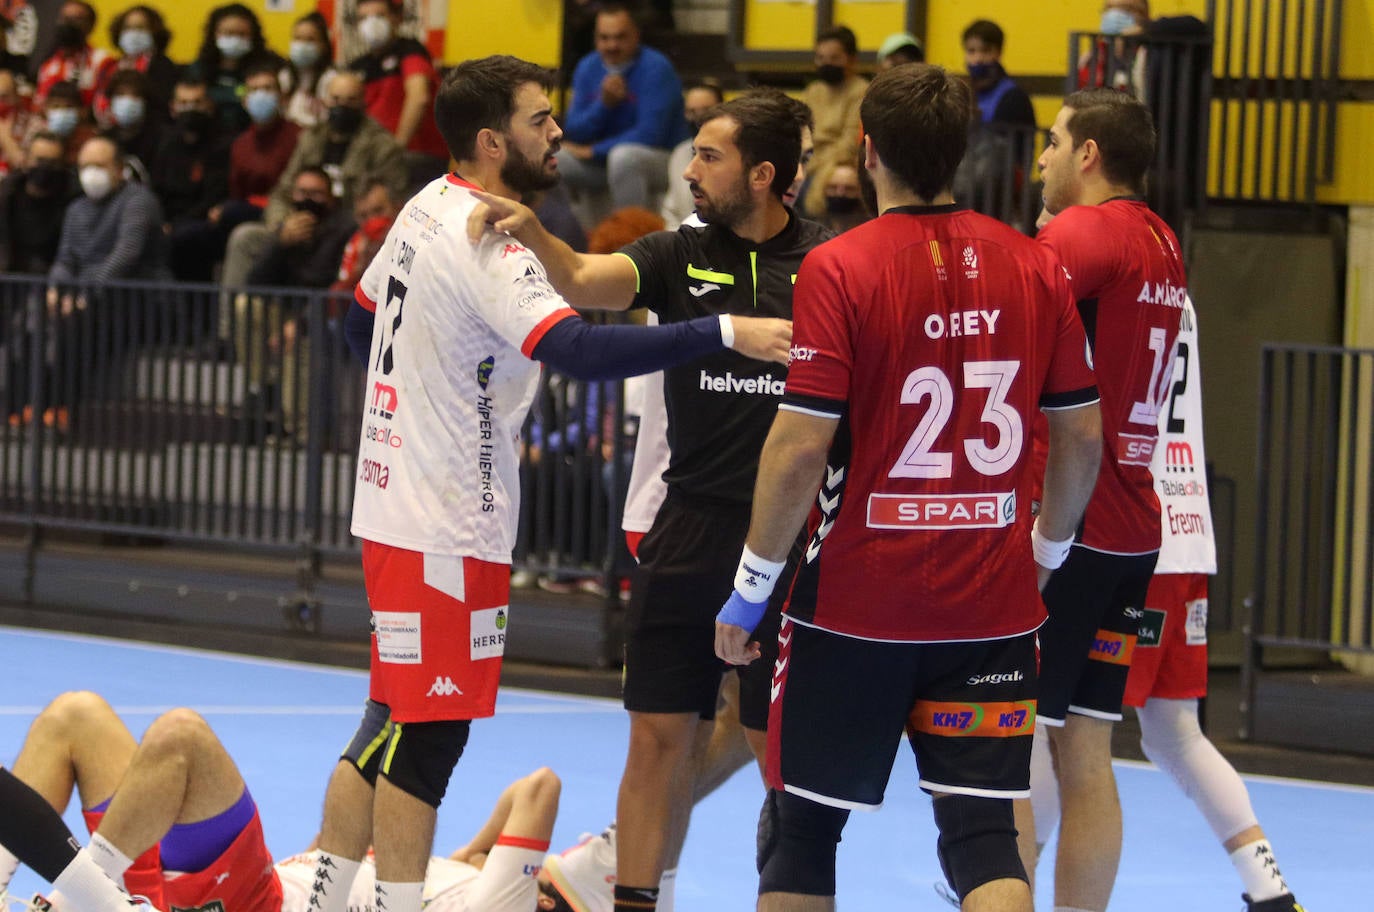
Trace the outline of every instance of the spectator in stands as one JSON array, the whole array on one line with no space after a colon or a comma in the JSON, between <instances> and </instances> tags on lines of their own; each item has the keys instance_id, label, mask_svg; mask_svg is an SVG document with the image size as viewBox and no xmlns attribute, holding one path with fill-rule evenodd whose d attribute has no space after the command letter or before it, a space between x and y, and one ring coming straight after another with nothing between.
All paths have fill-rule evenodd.
<instances>
[{"instance_id":1,"label":"spectator in stands","mask_svg":"<svg viewBox=\"0 0 1374 912\"><path fill-rule=\"evenodd\" d=\"M359 0L357 6L358 34L367 52L349 63L349 68L363 77L365 84L365 109L368 115L393 134L398 144L406 150L412 185L424 183L446 171L449 155L432 113L434 96L438 86L438 78L428 51L419 41L398 34L401 18L401 0Z\"/></svg>"},{"instance_id":2,"label":"spectator in stands","mask_svg":"<svg viewBox=\"0 0 1374 912\"><path fill-rule=\"evenodd\" d=\"M158 279L168 277L162 211L157 199L148 187L125 178L125 161L113 139L95 135L82 146L78 159L80 184L84 195L73 201L65 213L56 258L48 274L54 283L72 282L97 283L119 279Z\"/></svg>"},{"instance_id":3,"label":"spectator in stands","mask_svg":"<svg viewBox=\"0 0 1374 912\"><path fill-rule=\"evenodd\" d=\"M608 190L612 209L630 206L658 209L657 195L667 190L667 165L671 150L690 134L683 113L682 85L668 58L655 49L641 45L640 27L628 7L615 0L601 6L595 20L595 51L583 57L574 70L571 103L564 124L564 137L557 161L567 187L588 195L586 218L595 223L604 209Z\"/></svg>"},{"instance_id":4,"label":"spectator in stands","mask_svg":"<svg viewBox=\"0 0 1374 912\"><path fill-rule=\"evenodd\" d=\"M212 9L207 19L202 43L196 59L187 68L187 74L204 82L223 126L232 136L246 128L249 122L240 100L245 71L249 65L262 59L278 59L266 47L260 23L253 11L241 3L231 3Z\"/></svg>"},{"instance_id":5,"label":"spectator in stands","mask_svg":"<svg viewBox=\"0 0 1374 912\"><path fill-rule=\"evenodd\" d=\"M835 162L828 170L818 172L817 180L823 188L824 214L820 220L838 234L871 219L872 214L868 212L863 201L857 159L852 158Z\"/></svg>"},{"instance_id":6,"label":"spectator in stands","mask_svg":"<svg viewBox=\"0 0 1374 912\"><path fill-rule=\"evenodd\" d=\"M351 296L365 270L377 253L401 208L405 199L395 194L385 181L374 177L369 179L366 190L355 202L353 215L358 228L346 243L339 265L338 274L331 288Z\"/></svg>"},{"instance_id":7,"label":"spectator in stands","mask_svg":"<svg viewBox=\"0 0 1374 912\"><path fill-rule=\"evenodd\" d=\"M56 134L65 144L65 159L70 164L75 164L79 153L84 144L96 131L89 121L88 110L82 103L80 88L73 82L60 82L50 87L42 108L43 117L33 119L30 125L30 135L43 130Z\"/></svg>"},{"instance_id":8,"label":"spectator in stands","mask_svg":"<svg viewBox=\"0 0 1374 912\"><path fill-rule=\"evenodd\" d=\"M7 70L0 70L0 173L22 168L25 164L25 139L31 131L31 116L26 100L20 93L16 74Z\"/></svg>"},{"instance_id":9,"label":"spectator in stands","mask_svg":"<svg viewBox=\"0 0 1374 912\"><path fill-rule=\"evenodd\" d=\"M30 74L30 59L27 53L16 53L12 48L16 43L22 47L28 46L22 40L11 43L11 34L19 38L18 32L22 31L24 27L16 25L26 19L36 22L36 14L32 7L26 5L16 10L9 8L0 13L0 70L6 70L18 74Z\"/></svg>"},{"instance_id":10,"label":"spectator in stands","mask_svg":"<svg viewBox=\"0 0 1374 912\"><path fill-rule=\"evenodd\" d=\"M317 10L299 18L294 24L288 58L288 65L284 72L284 87L288 97L285 109L285 118L305 129L323 122L327 114L325 90L335 71L333 67L333 49L327 22Z\"/></svg>"},{"instance_id":11,"label":"spectator in stands","mask_svg":"<svg viewBox=\"0 0 1374 912\"><path fill-rule=\"evenodd\" d=\"M244 284L253 262L260 255L290 211L296 175L307 167L321 168L330 178L332 191L341 206L351 209L356 198L365 191L368 180L375 177L385 181L395 195L403 197L407 186L407 171L401 148L389 132L363 112L364 87L361 77L351 72L340 72L331 79L327 89L329 112L325 122L301 133L294 152L275 188L264 213L263 224L242 224L231 233L221 280L225 286L236 287Z\"/></svg>"},{"instance_id":12,"label":"spectator in stands","mask_svg":"<svg viewBox=\"0 0 1374 912\"><path fill-rule=\"evenodd\" d=\"M860 141L859 106L867 87L867 81L856 74L858 58L857 40L853 31L846 26L838 25L822 30L815 44L814 59L818 78L806 86L802 99L811 109L814 119L814 140L815 150L812 162L813 174L826 170L839 160L853 156ZM818 215L824 211L823 188L818 181L810 180L802 192L802 206L807 213Z\"/></svg>"},{"instance_id":13,"label":"spectator in stands","mask_svg":"<svg viewBox=\"0 0 1374 912\"><path fill-rule=\"evenodd\" d=\"M55 260L65 212L68 206L81 192L75 174L65 161L62 139L48 132L38 132L30 140L25 154L26 166L11 172L0 183L0 273L46 275Z\"/></svg>"},{"instance_id":14,"label":"spectator in stands","mask_svg":"<svg viewBox=\"0 0 1374 912\"><path fill-rule=\"evenodd\" d=\"M332 182L327 174L319 167L308 167L298 172L294 178L291 199L292 210L282 222L273 241L249 273L248 284L262 286L326 288L336 279L344 249L357 226L350 211L340 206L332 191Z\"/></svg>"},{"instance_id":15,"label":"spectator in stands","mask_svg":"<svg viewBox=\"0 0 1374 912\"><path fill-rule=\"evenodd\" d=\"M1036 126L1034 111L1029 97L1007 73L1000 62L1004 44L1004 33L997 24L989 20L976 20L964 30L962 37L966 68L974 91L982 124L1032 128Z\"/></svg>"},{"instance_id":16,"label":"spectator in stands","mask_svg":"<svg viewBox=\"0 0 1374 912\"><path fill-rule=\"evenodd\" d=\"M88 40L97 20L95 8L83 0L66 0L59 8L57 25L54 33L55 47L51 55L39 68L37 84L36 99L40 104L55 85L66 82L74 83L79 89L81 107L89 109L97 88L105 82L116 65L114 58L105 50L90 47Z\"/></svg>"},{"instance_id":17,"label":"spectator in stands","mask_svg":"<svg viewBox=\"0 0 1374 912\"><path fill-rule=\"evenodd\" d=\"M171 89L181 69L166 56L166 49L171 39L171 35L160 12L150 6L138 5L121 12L111 23L109 33L112 44L120 50L122 55L117 62L115 72L135 71L146 75L148 114L153 121L160 122L165 121L171 98ZM96 97L95 110L98 120L108 114L108 105L113 92L108 82L101 84Z\"/></svg>"},{"instance_id":18,"label":"spectator in stands","mask_svg":"<svg viewBox=\"0 0 1374 912\"><path fill-rule=\"evenodd\" d=\"M301 128L283 116L283 94L279 78L279 69L270 62L262 61L248 68L245 77L245 93L243 104L253 124L233 141L230 154L229 181L229 201L248 205L252 211L245 211L233 224L260 217L272 192L295 151Z\"/></svg>"},{"instance_id":19,"label":"spectator in stands","mask_svg":"<svg viewBox=\"0 0 1374 912\"><path fill-rule=\"evenodd\" d=\"M151 173L162 145L167 135L167 109L159 112L148 75L135 69L123 69L114 74L107 86L108 113L111 125L107 133L116 140L130 166L143 182L152 184Z\"/></svg>"},{"instance_id":20,"label":"spectator in stands","mask_svg":"<svg viewBox=\"0 0 1374 912\"><path fill-rule=\"evenodd\" d=\"M706 111L725 100L719 85L702 82L688 88L684 97L684 115L692 134L691 138L685 139L676 146L669 157L666 175L667 186L661 209L661 217L669 230L676 229L695 209L689 185L682 175L693 156L693 139Z\"/></svg>"},{"instance_id":21,"label":"spectator in stands","mask_svg":"<svg viewBox=\"0 0 1374 912\"><path fill-rule=\"evenodd\" d=\"M888 36L881 44L876 54L880 69L884 70L908 63L925 62L925 56L923 46L919 39L907 32L899 32Z\"/></svg>"},{"instance_id":22,"label":"spectator in stands","mask_svg":"<svg viewBox=\"0 0 1374 912\"><path fill-rule=\"evenodd\" d=\"M209 281L222 249L222 241L215 243L215 232L206 228L211 210L228 197L229 153L231 138L225 134L205 83L196 77L185 75L174 86L172 106L173 123L157 153L152 184L162 204L170 245L172 269L177 279L184 281Z\"/></svg>"}]
</instances>

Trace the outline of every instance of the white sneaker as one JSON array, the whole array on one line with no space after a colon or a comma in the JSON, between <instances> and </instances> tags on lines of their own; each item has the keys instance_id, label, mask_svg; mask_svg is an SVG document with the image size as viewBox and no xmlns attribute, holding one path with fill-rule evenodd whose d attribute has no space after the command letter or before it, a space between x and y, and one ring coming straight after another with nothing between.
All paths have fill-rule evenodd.
<instances>
[{"instance_id":1,"label":"white sneaker","mask_svg":"<svg viewBox=\"0 0 1374 912\"><path fill-rule=\"evenodd\" d=\"M575 912L613 912L616 877L616 826L612 824L599 835L584 834L577 844L561 853L546 856L544 864L550 880Z\"/></svg>"}]
</instances>

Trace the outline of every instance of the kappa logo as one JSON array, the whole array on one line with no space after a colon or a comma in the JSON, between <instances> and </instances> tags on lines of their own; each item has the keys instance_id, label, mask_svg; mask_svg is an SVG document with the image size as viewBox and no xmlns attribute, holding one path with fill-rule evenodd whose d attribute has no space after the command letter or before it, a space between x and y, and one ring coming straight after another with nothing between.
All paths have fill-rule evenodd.
<instances>
[{"instance_id":1,"label":"kappa logo","mask_svg":"<svg viewBox=\"0 0 1374 912\"><path fill-rule=\"evenodd\" d=\"M712 282L704 282L698 286L689 286L688 290L694 297L698 298L710 292L721 290L721 286Z\"/></svg>"},{"instance_id":2,"label":"kappa logo","mask_svg":"<svg viewBox=\"0 0 1374 912\"><path fill-rule=\"evenodd\" d=\"M426 696L443 696L462 695L463 693L452 681L450 677L442 676L437 676L435 681L431 686Z\"/></svg>"},{"instance_id":3,"label":"kappa logo","mask_svg":"<svg viewBox=\"0 0 1374 912\"><path fill-rule=\"evenodd\" d=\"M513 254L517 254L525 252L526 248L518 244L513 243L509 243L504 246L502 253L502 259L503 259Z\"/></svg>"}]
</instances>

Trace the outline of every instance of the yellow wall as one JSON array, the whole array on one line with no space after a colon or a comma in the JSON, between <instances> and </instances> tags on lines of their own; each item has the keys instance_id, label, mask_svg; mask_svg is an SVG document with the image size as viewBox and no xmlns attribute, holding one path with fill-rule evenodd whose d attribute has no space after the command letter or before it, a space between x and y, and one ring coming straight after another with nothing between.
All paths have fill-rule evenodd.
<instances>
[{"instance_id":1,"label":"yellow wall","mask_svg":"<svg viewBox=\"0 0 1374 912\"><path fill-rule=\"evenodd\" d=\"M557 65L563 9L559 0L499 0L493 3L479 3L474 0L449 0L444 61L450 63L498 52L514 54L547 66ZM220 0L143 0L161 11L174 37L168 55L177 62L189 62L198 51L205 20L209 10L220 4ZM275 12L267 10L267 0L240 0L256 12L263 26L268 44L283 55L289 46L291 26L296 19L315 8L312 0L294 0L289 11ZM133 4L136 0L92 0L100 19L94 39L102 46L108 46L107 24L118 13Z\"/></svg>"}]
</instances>

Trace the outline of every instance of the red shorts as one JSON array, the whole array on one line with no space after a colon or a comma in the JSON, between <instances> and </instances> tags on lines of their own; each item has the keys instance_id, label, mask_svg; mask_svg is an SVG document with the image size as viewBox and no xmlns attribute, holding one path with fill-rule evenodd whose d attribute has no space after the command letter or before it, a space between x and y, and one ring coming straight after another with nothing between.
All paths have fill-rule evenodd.
<instances>
[{"instance_id":1,"label":"red shorts","mask_svg":"<svg viewBox=\"0 0 1374 912\"><path fill-rule=\"evenodd\" d=\"M1185 699L1201 697L1206 694L1207 676L1207 651L1206 630L1208 577L1204 574L1158 574L1152 578L1145 601L1145 611L1130 668L1123 704L1141 707L1148 698Z\"/></svg>"},{"instance_id":2,"label":"red shorts","mask_svg":"<svg viewBox=\"0 0 1374 912\"><path fill-rule=\"evenodd\" d=\"M167 909L164 899L163 874L160 859L159 845L155 844L138 858L137 858L123 876L124 886L128 893L146 898L154 909ZM88 832L94 834L104 816L105 810L90 810L83 809L82 813Z\"/></svg>"},{"instance_id":3,"label":"red shorts","mask_svg":"<svg viewBox=\"0 0 1374 912\"><path fill-rule=\"evenodd\" d=\"M449 721L488 717L494 714L509 611L510 566L469 558L424 554L364 540L362 556L366 587L372 615L371 699L389 707L391 719L397 722Z\"/></svg>"},{"instance_id":4,"label":"red shorts","mask_svg":"<svg viewBox=\"0 0 1374 912\"><path fill-rule=\"evenodd\" d=\"M181 912L259 912L282 909L282 889L265 842L259 815L255 809L253 817L224 852L207 867L198 872L163 872L163 904L156 907ZM85 812L88 827L98 826L102 813Z\"/></svg>"}]
</instances>

